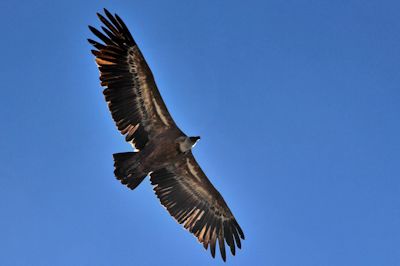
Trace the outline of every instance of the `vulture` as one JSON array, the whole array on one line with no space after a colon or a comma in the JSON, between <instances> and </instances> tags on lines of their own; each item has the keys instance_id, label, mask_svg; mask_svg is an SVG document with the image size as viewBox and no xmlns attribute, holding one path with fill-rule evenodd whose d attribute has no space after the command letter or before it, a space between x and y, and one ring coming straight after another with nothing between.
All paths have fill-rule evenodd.
<instances>
[{"instance_id":1,"label":"vulture","mask_svg":"<svg viewBox=\"0 0 400 266\"><path fill-rule=\"evenodd\" d=\"M138 46L122 19L116 14L112 14L104 8L104 15L97 13L98 17L103 24L101 31L91 26L88 27L99 40L87 39L94 48L92 52L99 70L101 84L104 88L103 93L114 121L119 131L134 148L133 152L113 153L115 177L124 185L133 190L149 175L154 192L162 204L173 218L198 239L205 249L210 248L211 254L214 259L217 242L223 260L226 261L225 245L229 246L231 253L235 256L235 247L241 248L241 240L245 238L242 230L224 199L209 180L196 161L192 153L192 148L201 137L197 136L189 137L179 129L168 111L157 87L153 75Z\"/></svg>"}]
</instances>

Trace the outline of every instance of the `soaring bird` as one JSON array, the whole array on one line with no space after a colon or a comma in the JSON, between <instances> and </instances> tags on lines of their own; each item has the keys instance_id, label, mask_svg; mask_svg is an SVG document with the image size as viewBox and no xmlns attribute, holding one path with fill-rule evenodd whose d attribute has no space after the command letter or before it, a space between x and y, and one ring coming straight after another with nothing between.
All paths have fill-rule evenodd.
<instances>
[{"instance_id":1,"label":"soaring bird","mask_svg":"<svg viewBox=\"0 0 400 266\"><path fill-rule=\"evenodd\" d=\"M214 259L217 241L222 259L226 261L225 242L229 246L231 253L235 256L235 246L241 249L241 240L245 238L242 230L222 196L211 183L196 161L192 153L192 148L200 138L199 136L189 137L180 130L170 115L157 87L152 73L141 52L126 25L117 14L112 15L108 10L104 9L105 16L97 13L98 18L105 26L101 26L102 32L91 26L89 28L102 42L88 39L89 43L94 46L93 52L100 74L101 86L105 87L103 92L110 111L118 129L128 142L135 148L133 152L117 153L113 154L116 178L133 191L148 175L155 192L161 203L174 218L196 237L206 250L208 246Z\"/></svg>"}]
</instances>

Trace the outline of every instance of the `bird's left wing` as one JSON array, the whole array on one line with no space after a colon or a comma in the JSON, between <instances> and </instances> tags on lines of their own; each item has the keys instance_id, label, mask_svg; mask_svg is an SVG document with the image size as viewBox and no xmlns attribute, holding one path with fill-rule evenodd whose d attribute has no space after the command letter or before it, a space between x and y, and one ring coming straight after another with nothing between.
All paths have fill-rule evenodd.
<instances>
[{"instance_id":1,"label":"bird's left wing","mask_svg":"<svg viewBox=\"0 0 400 266\"><path fill-rule=\"evenodd\" d=\"M114 120L121 133L126 136L126 141L131 142L137 149L142 149L150 138L154 137L155 133L171 127L177 127L168 111L156 85L153 75L141 52L125 24L118 15L113 15L105 9L106 18L100 14L97 14L102 23L106 26L101 27L104 33L89 25L90 30L104 43L102 43L89 39L88 41L97 49L91 51L96 56L96 60L100 73L101 85L106 87L103 92Z\"/></svg>"},{"instance_id":2,"label":"bird's left wing","mask_svg":"<svg viewBox=\"0 0 400 266\"><path fill-rule=\"evenodd\" d=\"M221 255L224 261L226 260L225 245L225 240L231 250L231 254L235 255L235 241L238 248L242 248L240 238L244 239L243 232L226 203L221 195L210 182L194 158L192 152L185 155L176 163L161 169L150 174L150 178L156 194L162 204L174 218L188 230L196 236L206 249L210 246L212 256L215 257L215 249L217 240L220 249Z\"/></svg>"}]
</instances>

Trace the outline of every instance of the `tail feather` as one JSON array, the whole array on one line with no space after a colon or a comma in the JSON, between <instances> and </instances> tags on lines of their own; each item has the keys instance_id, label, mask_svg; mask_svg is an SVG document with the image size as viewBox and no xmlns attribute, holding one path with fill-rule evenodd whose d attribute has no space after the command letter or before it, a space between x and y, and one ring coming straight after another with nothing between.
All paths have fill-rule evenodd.
<instances>
[{"instance_id":1,"label":"tail feather","mask_svg":"<svg viewBox=\"0 0 400 266\"><path fill-rule=\"evenodd\" d=\"M147 175L147 173L143 173L139 168L139 162L137 159L138 152L126 152L124 153L119 153L113 154L114 160L114 166L115 168L114 173L117 179L121 181L121 183L133 190L142 182Z\"/></svg>"}]
</instances>

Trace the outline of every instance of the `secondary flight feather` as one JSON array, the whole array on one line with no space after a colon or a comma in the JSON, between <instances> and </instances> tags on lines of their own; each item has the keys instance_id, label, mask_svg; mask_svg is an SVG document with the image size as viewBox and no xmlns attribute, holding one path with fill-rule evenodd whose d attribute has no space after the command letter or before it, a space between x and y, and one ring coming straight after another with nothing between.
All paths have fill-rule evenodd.
<instances>
[{"instance_id":1,"label":"secondary flight feather","mask_svg":"<svg viewBox=\"0 0 400 266\"><path fill-rule=\"evenodd\" d=\"M158 90L152 73L135 41L125 24L119 16L104 9L104 15L97 14L104 26L101 27L102 32L89 25L90 29L101 41L87 39L94 47L93 52L100 74L101 85L105 88L103 92L110 111L118 129L125 137L126 141L132 144L136 149L135 151L114 154L115 177L123 184L132 189L136 188L148 174L154 190L161 203L175 219L179 223L196 236L206 249L210 248L211 253L214 258L217 242L223 260L226 260L225 242L234 256L236 246L241 249L241 239L245 238L242 230L220 193L213 186L196 161L191 150L200 137L188 137L177 126L171 116Z\"/></svg>"}]
</instances>

